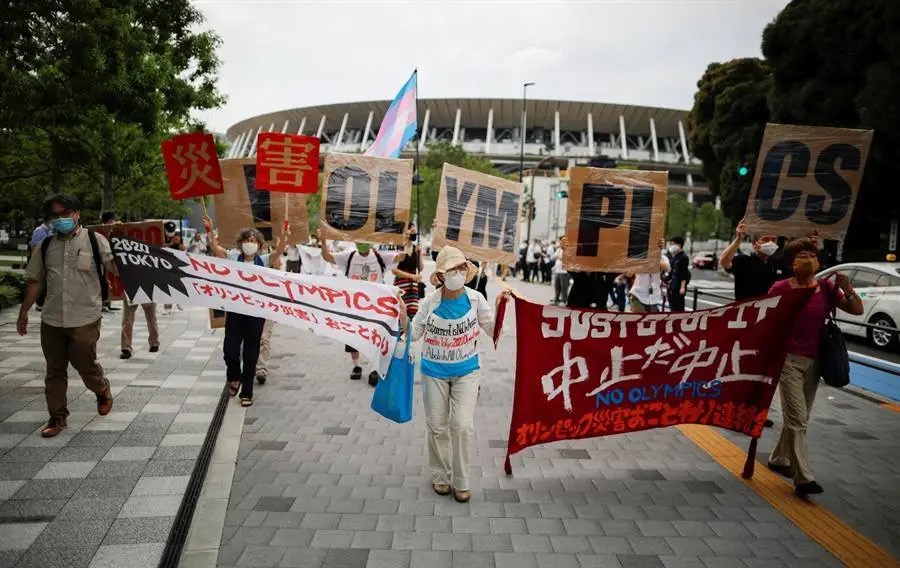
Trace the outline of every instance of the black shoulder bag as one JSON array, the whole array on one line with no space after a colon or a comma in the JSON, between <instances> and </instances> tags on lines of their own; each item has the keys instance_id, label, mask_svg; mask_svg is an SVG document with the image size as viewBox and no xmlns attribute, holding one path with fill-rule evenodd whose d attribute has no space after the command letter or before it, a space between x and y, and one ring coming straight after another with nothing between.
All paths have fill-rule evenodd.
<instances>
[{"instance_id":1,"label":"black shoulder bag","mask_svg":"<svg viewBox=\"0 0 900 568\"><path fill-rule=\"evenodd\" d=\"M835 319L836 307L828 314L827 319L820 332L820 338L818 360L819 374L827 385L837 388L844 387L850 383L850 371L848 351L841 331Z\"/></svg>"}]
</instances>

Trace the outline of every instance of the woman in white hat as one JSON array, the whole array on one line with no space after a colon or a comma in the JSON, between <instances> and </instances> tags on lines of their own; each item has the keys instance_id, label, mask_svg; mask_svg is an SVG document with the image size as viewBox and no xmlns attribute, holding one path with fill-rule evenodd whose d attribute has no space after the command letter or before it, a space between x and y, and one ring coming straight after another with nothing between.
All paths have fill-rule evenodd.
<instances>
[{"instance_id":1,"label":"woman in white hat","mask_svg":"<svg viewBox=\"0 0 900 568\"><path fill-rule=\"evenodd\" d=\"M424 337L421 359L421 372L428 438L428 454L433 490L441 496L452 493L457 502L468 502L471 496L469 482L469 462L470 446L474 430L474 413L479 385L478 372L480 366L476 344L482 329L489 337L493 334L494 324L493 308L479 292L466 287L466 283L475 277L477 270L457 248L444 247L437 256L434 279L441 287L423 299L412 322L411 338L414 342Z\"/></svg>"}]
</instances>

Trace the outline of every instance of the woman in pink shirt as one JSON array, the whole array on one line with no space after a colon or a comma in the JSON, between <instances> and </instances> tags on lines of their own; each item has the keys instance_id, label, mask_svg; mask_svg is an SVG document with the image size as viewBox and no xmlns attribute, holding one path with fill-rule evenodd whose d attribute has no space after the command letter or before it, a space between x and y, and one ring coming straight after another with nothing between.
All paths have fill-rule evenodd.
<instances>
[{"instance_id":1,"label":"woman in pink shirt","mask_svg":"<svg viewBox=\"0 0 900 568\"><path fill-rule=\"evenodd\" d=\"M815 480L810 466L806 439L807 427L820 378L817 366L819 350L820 335L828 314L838 308L855 316L863 313L862 301L852 288L846 275L837 273L835 281L815 279L819 268L816 243L805 238L791 241L784 248L784 263L792 266L794 277L776 282L771 288L770 293L783 292L793 288L815 288L815 293L797 319L792 336L787 345L788 354L779 381L779 386L784 424L777 443L769 458L768 465L771 469L794 480L795 492L802 497L822 493L823 489Z\"/></svg>"}]
</instances>

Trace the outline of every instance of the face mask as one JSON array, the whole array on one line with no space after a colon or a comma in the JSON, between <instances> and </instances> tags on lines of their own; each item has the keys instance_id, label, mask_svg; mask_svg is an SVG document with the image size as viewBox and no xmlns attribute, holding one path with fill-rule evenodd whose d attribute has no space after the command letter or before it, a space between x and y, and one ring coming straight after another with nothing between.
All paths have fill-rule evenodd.
<instances>
[{"instance_id":1,"label":"face mask","mask_svg":"<svg viewBox=\"0 0 900 568\"><path fill-rule=\"evenodd\" d=\"M668 250L673 255L678 253L681 249L678 245L674 244L670 244L672 245L669 245Z\"/></svg>"},{"instance_id":2,"label":"face mask","mask_svg":"<svg viewBox=\"0 0 900 568\"><path fill-rule=\"evenodd\" d=\"M250 242L246 242L241 245L242 252L243 250L244 255L248 256L252 256L256 254L260 246L256 243Z\"/></svg>"},{"instance_id":3,"label":"face mask","mask_svg":"<svg viewBox=\"0 0 900 568\"><path fill-rule=\"evenodd\" d=\"M55 231L62 234L67 234L73 231L76 225L76 223L74 219L70 217L61 217L61 218L52 219L51 223Z\"/></svg>"},{"instance_id":4,"label":"face mask","mask_svg":"<svg viewBox=\"0 0 900 568\"><path fill-rule=\"evenodd\" d=\"M817 258L798 258L794 260L793 269L795 275L806 276L813 274L819 270L819 263Z\"/></svg>"},{"instance_id":5,"label":"face mask","mask_svg":"<svg viewBox=\"0 0 900 568\"><path fill-rule=\"evenodd\" d=\"M778 249L778 244L770 241L764 243L759 246L759 252L766 256L772 256Z\"/></svg>"},{"instance_id":6,"label":"face mask","mask_svg":"<svg viewBox=\"0 0 900 568\"><path fill-rule=\"evenodd\" d=\"M412 242L416 242L417 238L417 233L412 233L411 235L410 233L409 240Z\"/></svg>"},{"instance_id":7,"label":"face mask","mask_svg":"<svg viewBox=\"0 0 900 568\"><path fill-rule=\"evenodd\" d=\"M459 290L465 286L465 274L458 271L454 271L445 273L444 280L444 285L448 290L455 291Z\"/></svg>"},{"instance_id":8,"label":"face mask","mask_svg":"<svg viewBox=\"0 0 900 568\"><path fill-rule=\"evenodd\" d=\"M370 249L370 245L366 244L357 244L357 252L362 255L366 255L369 253Z\"/></svg>"}]
</instances>

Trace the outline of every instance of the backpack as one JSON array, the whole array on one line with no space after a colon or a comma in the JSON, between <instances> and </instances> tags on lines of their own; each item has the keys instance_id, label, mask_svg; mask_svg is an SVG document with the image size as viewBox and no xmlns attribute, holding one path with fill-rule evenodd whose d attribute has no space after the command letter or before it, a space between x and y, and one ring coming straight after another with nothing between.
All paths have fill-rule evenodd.
<instances>
[{"instance_id":1,"label":"backpack","mask_svg":"<svg viewBox=\"0 0 900 568\"><path fill-rule=\"evenodd\" d=\"M105 268L100 256L98 244L95 232L91 229L87 229L97 275L100 283L101 293L101 298L104 303L108 301L108 282L106 277ZM41 243L41 257L44 268L44 280L42 284L42 291L36 303L38 306L42 306L46 297L46 253L52 240L52 235L44 239Z\"/></svg>"},{"instance_id":2,"label":"backpack","mask_svg":"<svg viewBox=\"0 0 900 568\"><path fill-rule=\"evenodd\" d=\"M384 276L386 266L381 256L376 250L372 249L372 251L375 255L377 261L381 269L382 273L382 279ZM354 257L357 251L353 250L348 258L347 265L345 271L345 277L349 277L349 273L351 264Z\"/></svg>"}]
</instances>

